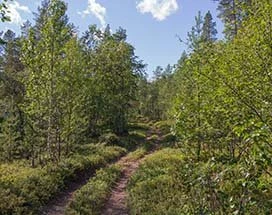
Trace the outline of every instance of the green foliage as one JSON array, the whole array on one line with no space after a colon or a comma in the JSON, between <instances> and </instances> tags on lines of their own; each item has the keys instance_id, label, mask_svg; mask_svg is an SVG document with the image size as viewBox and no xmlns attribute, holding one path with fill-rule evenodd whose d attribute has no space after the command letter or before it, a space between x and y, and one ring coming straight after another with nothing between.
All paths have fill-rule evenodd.
<instances>
[{"instance_id":1,"label":"green foliage","mask_svg":"<svg viewBox=\"0 0 272 215\"><path fill-rule=\"evenodd\" d=\"M8 16L9 12L7 4L9 0L2 0L4 1L0 3L0 18L1 22L3 22L10 21L10 17Z\"/></svg>"},{"instance_id":2,"label":"green foliage","mask_svg":"<svg viewBox=\"0 0 272 215\"><path fill-rule=\"evenodd\" d=\"M119 145L120 143L120 139L116 134L112 133L105 133L107 134L103 134L99 139L100 139L100 142L105 143L108 145Z\"/></svg>"},{"instance_id":3,"label":"green foliage","mask_svg":"<svg viewBox=\"0 0 272 215\"><path fill-rule=\"evenodd\" d=\"M146 147L141 147L135 150L136 151L130 152L127 156L127 160L134 161L135 159L135 161L144 157L147 152L148 151L144 148Z\"/></svg>"},{"instance_id":4,"label":"green foliage","mask_svg":"<svg viewBox=\"0 0 272 215\"><path fill-rule=\"evenodd\" d=\"M194 159L183 156L180 150L168 149L164 149L147 158L136 173L132 178L129 185L129 204L131 208L131 214L202 214L200 213L211 214L269 214L271 206L271 181L266 173L264 173L254 164L249 165L245 163L233 164L224 164L212 160L205 162L198 162Z\"/></svg>"},{"instance_id":5,"label":"green foliage","mask_svg":"<svg viewBox=\"0 0 272 215\"><path fill-rule=\"evenodd\" d=\"M271 55L269 53L271 41L268 36L270 31L269 26L271 4L257 1L252 1L252 5L250 11L253 15L248 16L243 22L237 35L234 40L225 43L221 41L212 43L202 42L185 58L179 66L174 74L174 79L178 84L175 97L173 98L171 114L175 121L173 128L173 132L178 138L184 150L200 158L202 153L206 156L225 156L230 160L245 159L262 160L259 156L269 157L271 145L271 121L269 116L270 92L268 89L271 83L268 71L270 70Z\"/></svg>"},{"instance_id":6,"label":"green foliage","mask_svg":"<svg viewBox=\"0 0 272 215\"><path fill-rule=\"evenodd\" d=\"M111 33L109 25L104 32L93 25L85 33L82 38L77 37L75 26L70 22L67 13L67 4L61 0L53 0L51 1L43 1L35 17L35 23L26 22L22 28L22 34L19 38L9 29L3 36L4 44L0 44L4 54L0 56L0 62L3 67L3 71L0 75L0 125L1 139L0 152L4 160L9 161L19 158L26 158L30 160L33 167L52 161L56 163L67 157L71 153L74 146L86 141L90 138L97 137L109 130L118 135L128 135L128 119L135 104L138 81L145 67L134 53L134 47L126 41L126 31L120 27L115 33ZM6 11L7 0L0 4L0 11ZM121 142L112 140L111 144L117 144Z\"/></svg>"},{"instance_id":7,"label":"green foliage","mask_svg":"<svg viewBox=\"0 0 272 215\"><path fill-rule=\"evenodd\" d=\"M97 215L101 214L101 210L108 196L110 191L113 187L115 183L121 175L121 167L114 165L97 171L95 177L90 180L90 181L74 194L74 197L66 209L65 214L70 215L80 214L85 215Z\"/></svg>"},{"instance_id":8,"label":"green foliage","mask_svg":"<svg viewBox=\"0 0 272 215\"><path fill-rule=\"evenodd\" d=\"M178 192L177 188L171 178L171 174L181 163L182 157L178 151L174 151L169 149L158 152L153 155L149 156L141 166L134 176L133 175L130 181L128 191L129 189L129 198L130 214L174 214L169 212L168 206L173 207L180 204L179 200L179 194L175 198L173 194L174 189L177 193Z\"/></svg>"},{"instance_id":9,"label":"green foliage","mask_svg":"<svg viewBox=\"0 0 272 215\"><path fill-rule=\"evenodd\" d=\"M173 143L177 140L176 136L171 133L169 133L167 134L163 136L162 135L162 139L161 142L164 143Z\"/></svg>"},{"instance_id":10,"label":"green foliage","mask_svg":"<svg viewBox=\"0 0 272 215\"><path fill-rule=\"evenodd\" d=\"M169 120L165 120L163 121L159 121L154 124L154 125L157 129L164 134L166 134L170 132L171 130L171 128L173 125L174 124L173 121Z\"/></svg>"},{"instance_id":11,"label":"green foliage","mask_svg":"<svg viewBox=\"0 0 272 215\"><path fill-rule=\"evenodd\" d=\"M222 20L225 25L224 33L225 33L227 39L232 39L237 35L238 31L242 24L242 21L247 17L248 13L248 7L254 2L250 0L213 0L219 2L218 7L219 14L218 17Z\"/></svg>"},{"instance_id":12,"label":"green foliage","mask_svg":"<svg viewBox=\"0 0 272 215\"><path fill-rule=\"evenodd\" d=\"M119 146L125 148L130 151L133 150L145 142L146 135L146 131L137 129L138 130L133 129L126 135L120 136L120 137L113 133L106 133L100 136L99 138L100 142L106 144L106 145Z\"/></svg>"},{"instance_id":13,"label":"green foliage","mask_svg":"<svg viewBox=\"0 0 272 215\"><path fill-rule=\"evenodd\" d=\"M142 131L146 131L150 129L150 127L147 122L142 122L144 123L138 122L133 122L135 123L130 123L128 124L130 132L131 131L139 130Z\"/></svg>"},{"instance_id":14,"label":"green foliage","mask_svg":"<svg viewBox=\"0 0 272 215\"><path fill-rule=\"evenodd\" d=\"M207 42L214 42L216 39L217 30L216 29L216 22L213 21L213 18L210 12L211 11L208 11L205 16L204 19L202 33L201 37L202 41Z\"/></svg>"},{"instance_id":15,"label":"green foliage","mask_svg":"<svg viewBox=\"0 0 272 215\"><path fill-rule=\"evenodd\" d=\"M173 75L174 67L170 65L166 65L168 66L164 69L158 66L154 72L155 77L153 81L149 82L145 76L140 79L138 84L139 88L138 97L137 95L139 105L138 106L138 111L142 116L146 117L150 120L162 120L168 118L168 111L170 107L170 101L173 95L175 87L173 80Z\"/></svg>"},{"instance_id":16,"label":"green foliage","mask_svg":"<svg viewBox=\"0 0 272 215\"><path fill-rule=\"evenodd\" d=\"M135 149L145 143L146 139L145 141L146 137L145 132L139 131L130 131L128 135L123 136L120 138L120 142L121 146L129 150L130 151Z\"/></svg>"},{"instance_id":17,"label":"green foliage","mask_svg":"<svg viewBox=\"0 0 272 215\"><path fill-rule=\"evenodd\" d=\"M23 27L22 36L18 37L10 30L5 33L0 44L4 54L0 56L1 71L0 76L0 150L1 160L11 162L0 165L0 214L37 214L37 210L72 179L79 177L87 170L93 171L127 152L122 147L131 150L139 146L144 147L131 155L131 159L141 157L160 140L169 145L179 146L180 150L166 149L148 158L133 178L129 189L131 210L132 214L271 214L272 119L271 114L272 97L271 90L272 41L271 36L272 5L270 0L220 0L218 9L225 26L226 41L215 41L216 28L209 11L203 21L200 11L195 19L196 23L188 34L188 51L183 53L176 66L156 67L153 80L148 80L143 71L145 66L135 55L133 46L126 42L126 31L121 28L112 34L109 26L103 31L92 24L82 38L78 37L66 14L67 4L61 0L44 1L39 9L33 27L27 22ZM79 194L70 213L77 213L83 203L82 210L94 211L100 207L114 181L118 178L119 171L113 166L99 174L86 190ZM0 20L8 21L7 0L0 3ZM146 142L147 131L155 122L150 120L163 120L156 123L154 129L161 131L161 135L152 134ZM99 145L84 145L88 140L101 136ZM144 123L127 123L135 118ZM97 193L90 193L94 188Z\"/></svg>"},{"instance_id":18,"label":"green foliage","mask_svg":"<svg viewBox=\"0 0 272 215\"><path fill-rule=\"evenodd\" d=\"M92 146L94 145L85 145L81 150L85 152L82 154L80 150L68 158L62 161L57 165L49 164L43 168L35 168L25 167L25 164L16 163L12 164L4 164L0 165L0 179L1 195L7 195L2 198L3 200L0 204L0 208L1 214L37 214L38 209L62 189L64 189L68 182L79 177L83 177L86 172L90 173L101 167L106 165L107 163L116 159L125 153L125 149L118 147L109 147L102 145Z\"/></svg>"}]
</instances>

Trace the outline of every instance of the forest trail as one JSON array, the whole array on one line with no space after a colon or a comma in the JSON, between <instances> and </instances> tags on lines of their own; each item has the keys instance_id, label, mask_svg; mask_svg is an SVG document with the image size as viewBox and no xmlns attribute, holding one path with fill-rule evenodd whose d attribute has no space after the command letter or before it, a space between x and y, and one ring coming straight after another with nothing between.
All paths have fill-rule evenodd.
<instances>
[{"instance_id":1,"label":"forest trail","mask_svg":"<svg viewBox=\"0 0 272 215\"><path fill-rule=\"evenodd\" d=\"M158 138L155 143L155 147L146 155L144 157L137 160L132 160L134 161L129 160L125 157L118 162L116 162L122 166L123 166L122 175L114 189L113 189L111 194L106 204L102 213L102 215L127 215L129 214L129 210L126 204L127 196L126 188L128 184L130 178L136 171L141 163L147 156L151 154L158 148L158 144L157 144L160 140L161 136L159 131L155 130L157 131L151 130L153 131L148 132L146 140L148 141L150 137L154 134L158 134Z\"/></svg>"},{"instance_id":2,"label":"forest trail","mask_svg":"<svg viewBox=\"0 0 272 215\"><path fill-rule=\"evenodd\" d=\"M148 141L150 137L154 134L158 134L158 140L154 142L156 146L143 158L136 160L129 160L127 155L123 157L115 163L123 166L122 175L118 182L116 186L111 193L110 197L105 205L102 215L123 215L128 214L128 210L126 206L126 196L127 198L126 189L127 185L130 178L135 172L138 168L141 162L145 157L154 152L157 148L158 143L160 140L160 132L157 130L151 129L153 130L148 131L146 140ZM42 208L41 213L43 215L65 215L65 210L67 206L71 201L75 192L87 183L94 174L94 172L89 172L81 177L76 181L69 184L67 189L61 192L51 201L47 205Z\"/></svg>"},{"instance_id":3,"label":"forest trail","mask_svg":"<svg viewBox=\"0 0 272 215\"><path fill-rule=\"evenodd\" d=\"M61 192L56 195L54 199L52 199L47 205L42 208L41 213L43 215L64 215L66 206L68 205L73 198L73 194L79 189L86 184L95 173L95 171L91 171L80 175L77 180L74 181L69 183L67 188Z\"/></svg>"},{"instance_id":4,"label":"forest trail","mask_svg":"<svg viewBox=\"0 0 272 215\"><path fill-rule=\"evenodd\" d=\"M136 161L127 161L125 157L124 159L122 159L117 163L124 167L122 171L122 175L121 177L117 183L116 187L112 190L110 197L105 205L104 209L102 213L104 215L123 215L128 214L128 210L126 206L126 198L127 196L126 191L126 187L130 178L138 168L140 163L141 159Z\"/></svg>"}]
</instances>

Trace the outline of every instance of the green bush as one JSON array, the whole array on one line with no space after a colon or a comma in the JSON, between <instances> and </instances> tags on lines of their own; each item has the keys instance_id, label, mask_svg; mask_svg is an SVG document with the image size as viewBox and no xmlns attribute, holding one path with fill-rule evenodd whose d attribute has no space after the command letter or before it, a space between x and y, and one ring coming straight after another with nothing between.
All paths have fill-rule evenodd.
<instances>
[{"instance_id":1,"label":"green bush","mask_svg":"<svg viewBox=\"0 0 272 215\"><path fill-rule=\"evenodd\" d=\"M172 214L170 215L192 214L271 214L272 202L272 182L270 176L264 173L254 164L249 165L248 163L228 164L219 163L212 159L206 162L199 162L189 157L184 157L180 151L176 149L164 149L147 158L133 177L131 178L128 189L129 193L129 203L131 210L131 214Z\"/></svg>"},{"instance_id":2,"label":"green bush","mask_svg":"<svg viewBox=\"0 0 272 215\"><path fill-rule=\"evenodd\" d=\"M120 143L120 139L116 134L112 133L105 133L107 134L103 134L99 139L101 143L106 143L108 145L119 145Z\"/></svg>"},{"instance_id":3,"label":"green bush","mask_svg":"<svg viewBox=\"0 0 272 215\"><path fill-rule=\"evenodd\" d=\"M169 143L177 141L176 140L176 136L171 133L169 133L165 135L162 137L162 142L165 143Z\"/></svg>"},{"instance_id":4,"label":"green bush","mask_svg":"<svg viewBox=\"0 0 272 215\"><path fill-rule=\"evenodd\" d=\"M141 147L134 151L129 153L126 157L127 157L127 160L131 161L140 159L140 158L144 157L147 152L147 150L143 147Z\"/></svg>"},{"instance_id":5,"label":"green bush","mask_svg":"<svg viewBox=\"0 0 272 215\"><path fill-rule=\"evenodd\" d=\"M150 129L150 127L148 123L141 123L137 122L139 123L129 123L129 130L132 131L146 131Z\"/></svg>"},{"instance_id":6,"label":"green bush","mask_svg":"<svg viewBox=\"0 0 272 215\"><path fill-rule=\"evenodd\" d=\"M81 215L101 215L101 210L109 194L115 183L121 175L121 167L114 165L97 171L96 176L93 178L85 185L79 190L75 194L73 199L70 203L66 209L65 214L70 215L80 214Z\"/></svg>"},{"instance_id":7,"label":"green bush","mask_svg":"<svg viewBox=\"0 0 272 215\"><path fill-rule=\"evenodd\" d=\"M178 145L176 136L174 134L170 133L169 133L165 135L164 134L161 138L161 142L160 140L162 146L165 147L176 147Z\"/></svg>"},{"instance_id":8,"label":"green bush","mask_svg":"<svg viewBox=\"0 0 272 215\"><path fill-rule=\"evenodd\" d=\"M68 182L81 176L85 172L93 172L97 169L104 166L109 162L117 158L126 153L126 150L120 147L107 146L103 145L96 145L94 149L93 146L84 146L82 147L88 149L93 152L89 155L85 150L84 154L76 153L62 161L57 165L50 164L43 168L32 168L21 165L17 163L11 164L4 164L0 165L0 186L1 195L0 208L1 214L38 214L39 208L47 202L58 192L65 187Z\"/></svg>"},{"instance_id":9,"label":"green bush","mask_svg":"<svg viewBox=\"0 0 272 215\"><path fill-rule=\"evenodd\" d=\"M130 151L134 150L135 149L139 146L145 142L145 133L141 131L132 131L126 136L121 137L121 146L125 148Z\"/></svg>"},{"instance_id":10,"label":"green bush","mask_svg":"<svg viewBox=\"0 0 272 215\"><path fill-rule=\"evenodd\" d=\"M158 129L164 134L170 133L171 131L171 125L174 123L169 120L166 121L160 121L155 123L154 126Z\"/></svg>"}]
</instances>

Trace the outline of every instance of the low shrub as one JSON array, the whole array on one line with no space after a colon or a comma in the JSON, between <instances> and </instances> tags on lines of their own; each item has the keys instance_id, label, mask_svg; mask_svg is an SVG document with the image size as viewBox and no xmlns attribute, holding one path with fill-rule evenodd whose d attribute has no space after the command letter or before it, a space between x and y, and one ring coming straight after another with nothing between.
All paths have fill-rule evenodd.
<instances>
[{"instance_id":1,"label":"low shrub","mask_svg":"<svg viewBox=\"0 0 272 215\"><path fill-rule=\"evenodd\" d=\"M120 139L116 134L112 133L105 133L107 134L103 134L99 139L101 143L106 143L108 145L119 145L120 143Z\"/></svg>"},{"instance_id":2,"label":"low shrub","mask_svg":"<svg viewBox=\"0 0 272 215\"><path fill-rule=\"evenodd\" d=\"M85 172L92 172L101 167L106 165L109 162L117 158L126 153L126 150L120 147L107 146L103 145L97 145L95 150L92 146L84 146L82 147L88 149L93 152L89 155L86 151L82 154L76 153L60 162L58 165L49 164L43 168L40 167L34 168L23 166L17 163L11 164L4 164L0 165L0 190L1 192L0 197L2 197L0 203L0 214L6 215L13 214L38 214L39 208L43 205L58 192L65 187L68 182L80 176Z\"/></svg>"},{"instance_id":3,"label":"low shrub","mask_svg":"<svg viewBox=\"0 0 272 215\"><path fill-rule=\"evenodd\" d=\"M171 131L171 127L173 123L174 122L169 121L171 120L167 120L165 121L159 121L154 124L154 126L158 129L164 134L170 133Z\"/></svg>"},{"instance_id":4,"label":"low shrub","mask_svg":"<svg viewBox=\"0 0 272 215\"><path fill-rule=\"evenodd\" d=\"M146 131L150 129L150 127L148 123L142 123L136 122L138 123L129 123L129 130L132 131L136 131L134 130L139 131Z\"/></svg>"},{"instance_id":5,"label":"low shrub","mask_svg":"<svg viewBox=\"0 0 272 215\"><path fill-rule=\"evenodd\" d=\"M141 147L134 151L129 153L127 156L127 160L131 161L136 160L137 160L144 157L147 152L147 150L143 147Z\"/></svg>"},{"instance_id":6,"label":"low shrub","mask_svg":"<svg viewBox=\"0 0 272 215\"><path fill-rule=\"evenodd\" d=\"M272 202L271 203L272 191L272 184L270 176L263 172L254 164L243 163L229 164L218 163L213 159L203 162L198 162L188 157L183 156L179 149L164 149L148 157L131 179L128 188L129 194L129 198L128 202L131 209L131 214L167 214L171 215L194 214L271 214Z\"/></svg>"},{"instance_id":7,"label":"low shrub","mask_svg":"<svg viewBox=\"0 0 272 215\"><path fill-rule=\"evenodd\" d=\"M177 144L177 139L175 135L171 133L169 133L167 134L162 136L160 141L162 146L165 147L175 147L179 144Z\"/></svg>"},{"instance_id":8,"label":"low shrub","mask_svg":"<svg viewBox=\"0 0 272 215\"><path fill-rule=\"evenodd\" d=\"M145 132L139 131L132 131L126 136L121 137L121 146L125 148L129 151L131 151L135 149L139 146L145 142L145 137L146 139Z\"/></svg>"},{"instance_id":9,"label":"low shrub","mask_svg":"<svg viewBox=\"0 0 272 215\"><path fill-rule=\"evenodd\" d=\"M130 138L130 139L140 143L144 141L145 141L146 136L145 132L141 131L131 131L133 132L129 132L128 138Z\"/></svg>"},{"instance_id":10,"label":"low shrub","mask_svg":"<svg viewBox=\"0 0 272 215\"><path fill-rule=\"evenodd\" d=\"M176 136L171 133L169 133L165 135L162 137L162 142L165 143L163 142L167 143L174 142L176 141Z\"/></svg>"},{"instance_id":11,"label":"low shrub","mask_svg":"<svg viewBox=\"0 0 272 215\"><path fill-rule=\"evenodd\" d=\"M113 187L115 183L121 175L121 167L115 165L97 171L96 176L93 178L85 185L79 190L75 194L73 199L68 206L66 210L65 214L70 215L74 215L78 214L83 215L100 215L104 204L107 199L108 195Z\"/></svg>"}]
</instances>

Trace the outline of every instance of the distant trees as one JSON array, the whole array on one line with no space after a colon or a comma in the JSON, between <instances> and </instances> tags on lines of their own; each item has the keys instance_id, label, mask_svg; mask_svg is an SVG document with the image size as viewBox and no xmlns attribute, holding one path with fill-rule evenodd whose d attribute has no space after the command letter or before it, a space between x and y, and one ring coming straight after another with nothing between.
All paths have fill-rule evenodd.
<instances>
[{"instance_id":1,"label":"distant trees","mask_svg":"<svg viewBox=\"0 0 272 215\"><path fill-rule=\"evenodd\" d=\"M174 119L175 123L173 131L180 139L183 149L200 159L207 156L219 157L233 162L249 160L259 162L258 168L267 171L266 167L270 161L271 151L271 121L269 116L270 94L269 88L271 80L270 76L271 66L271 34L270 23L272 19L271 14L271 4L267 2L251 1L250 7L242 7L243 11L251 11L242 20L234 40L229 40L225 42L215 40L216 36L215 24L208 12L203 22L200 13L196 18L196 24L188 35L188 52L183 54L171 75L163 82L175 87L166 89L169 97L163 99L158 102L169 101L171 103L165 111L170 119ZM156 80L153 84L158 83Z\"/></svg>"},{"instance_id":2,"label":"distant trees","mask_svg":"<svg viewBox=\"0 0 272 215\"><path fill-rule=\"evenodd\" d=\"M226 36L227 39L231 39L235 36L236 36L243 20L247 15L248 13L248 9L247 7L251 5L252 1L253 0L215 0L213 1L219 2L218 9L219 13L218 17L221 18L225 25L225 29L224 32Z\"/></svg>"},{"instance_id":3,"label":"distant trees","mask_svg":"<svg viewBox=\"0 0 272 215\"><path fill-rule=\"evenodd\" d=\"M148 80L147 77L143 77L140 81L138 85L139 85L139 90L137 98L139 103L139 114L153 120L158 120L167 119L169 110L171 105L171 100L175 91L175 86L173 81L172 83L174 67L168 64L165 69L159 66L153 71L153 76L154 74L153 80Z\"/></svg>"},{"instance_id":4,"label":"distant trees","mask_svg":"<svg viewBox=\"0 0 272 215\"><path fill-rule=\"evenodd\" d=\"M241 4L241 11L242 17L238 26L240 30L236 32L235 40L233 32L225 37L231 36L226 42L217 40L215 24L209 11L205 16L203 21L201 14L196 15L196 24L188 34L187 44L188 52L183 54L171 74L163 77L163 71L160 67L155 71L156 79L144 85L142 98L144 102L141 102L145 114L154 119L170 119L174 120L173 132L177 135L182 144L182 149L200 159L207 156L218 157L233 162L239 161L243 162L247 159L254 160L260 164L259 168L265 171L271 157L271 121L269 116L270 94L269 88L271 80L269 71L271 71L271 32L270 23L272 19L271 14L271 3L256 1L235 1L236 4Z\"/></svg>"},{"instance_id":5,"label":"distant trees","mask_svg":"<svg viewBox=\"0 0 272 215\"><path fill-rule=\"evenodd\" d=\"M23 149L23 142L24 132L23 128L24 124L24 115L19 105L22 101L24 92L23 86L18 77L20 77L24 68L22 63L20 60L20 53L21 49L20 47L19 38L16 37L15 33L9 30L3 35L3 44L0 46L3 51L0 75L0 118L1 118L0 122L2 134L2 138L0 138L0 149L7 150L7 153L1 155L9 160L11 160L18 156Z\"/></svg>"}]
</instances>

